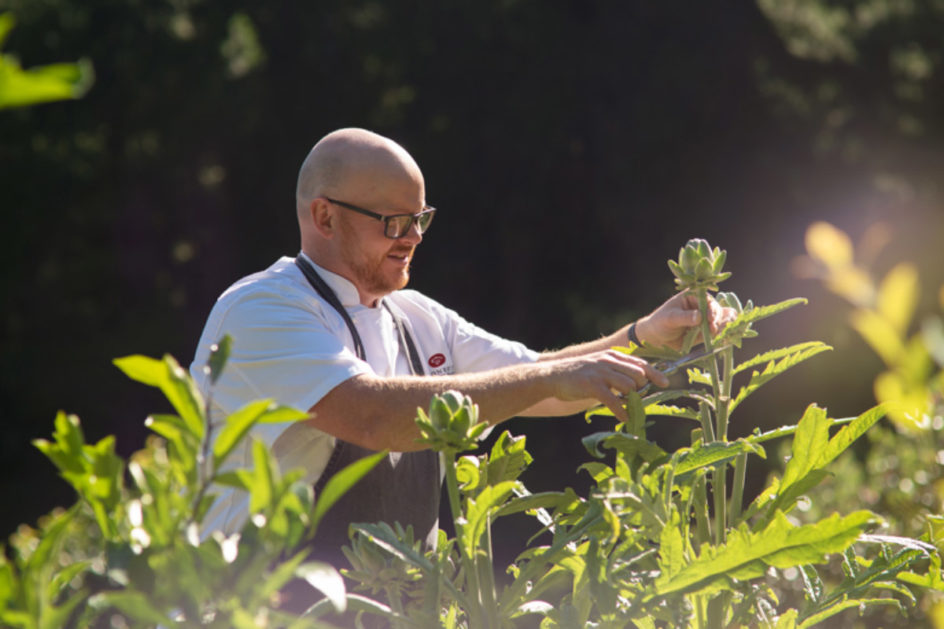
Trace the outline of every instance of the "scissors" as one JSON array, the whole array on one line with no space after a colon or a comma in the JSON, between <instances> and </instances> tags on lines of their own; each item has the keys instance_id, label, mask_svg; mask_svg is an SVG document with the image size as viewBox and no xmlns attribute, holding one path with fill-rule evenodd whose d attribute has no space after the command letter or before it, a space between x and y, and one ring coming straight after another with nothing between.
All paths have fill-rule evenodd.
<instances>
[{"instance_id":1,"label":"scissors","mask_svg":"<svg viewBox=\"0 0 944 629\"><path fill-rule=\"evenodd\" d=\"M681 357L671 361L659 361L653 364L656 369L667 376L672 375L681 368L694 363L706 357L719 353L723 347L718 347L709 351L704 348L693 351ZM636 391L640 395L645 395L653 386L652 382L648 382Z\"/></svg>"}]
</instances>

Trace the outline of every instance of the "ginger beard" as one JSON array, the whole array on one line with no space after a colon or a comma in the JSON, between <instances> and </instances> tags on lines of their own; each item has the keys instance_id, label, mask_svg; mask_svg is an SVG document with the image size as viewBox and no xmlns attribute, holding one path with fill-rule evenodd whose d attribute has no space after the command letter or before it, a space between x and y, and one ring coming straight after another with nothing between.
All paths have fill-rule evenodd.
<instances>
[{"instance_id":1,"label":"ginger beard","mask_svg":"<svg viewBox=\"0 0 944 629\"><path fill-rule=\"evenodd\" d=\"M356 234L347 221L343 220L339 224L340 252L342 260L353 275L353 280L360 290L371 295L382 296L403 288L408 284L410 265L415 247L404 241L388 239L380 234L381 244L388 245L383 250L378 247L375 253L370 252L364 237Z\"/></svg>"}]
</instances>

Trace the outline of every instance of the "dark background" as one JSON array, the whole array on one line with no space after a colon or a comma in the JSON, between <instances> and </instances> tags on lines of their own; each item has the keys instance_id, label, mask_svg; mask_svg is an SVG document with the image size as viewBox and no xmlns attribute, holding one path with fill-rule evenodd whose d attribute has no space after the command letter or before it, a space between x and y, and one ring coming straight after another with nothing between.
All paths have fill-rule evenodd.
<instances>
[{"instance_id":1,"label":"dark background","mask_svg":"<svg viewBox=\"0 0 944 629\"><path fill-rule=\"evenodd\" d=\"M837 347L767 386L735 414L732 435L794 422L811 401L828 406L833 416L857 414L872 405L872 380L881 364L847 326L845 305L815 282L798 278L791 268L810 222L827 219L858 239L870 226L886 223L892 243L874 263L880 273L902 258L919 263L929 312L941 281L944 77L944 11L930 1L626 2L539 0L247 2L193 0L0 0L19 22L4 47L28 66L87 57L95 64L96 83L82 100L0 112L0 421L0 535L75 498L30 441L50 434L58 408L80 416L89 440L115 433L124 456L143 446L145 415L168 410L159 394L128 380L110 362L119 355L169 353L188 365L210 306L231 282L299 249L293 199L297 168L315 140L337 127L362 125L405 145L425 171L428 201L441 211L415 258L412 285L489 330L542 349L596 337L649 311L674 292L666 262L689 237L703 237L727 250L733 277L723 287L762 304L805 295L812 303L761 323L745 354L815 338ZM523 478L532 490L584 486L582 436L608 427L576 419L510 421L507 428L526 435L536 462ZM667 445L686 443L689 425L665 419L651 433Z\"/></svg>"}]
</instances>

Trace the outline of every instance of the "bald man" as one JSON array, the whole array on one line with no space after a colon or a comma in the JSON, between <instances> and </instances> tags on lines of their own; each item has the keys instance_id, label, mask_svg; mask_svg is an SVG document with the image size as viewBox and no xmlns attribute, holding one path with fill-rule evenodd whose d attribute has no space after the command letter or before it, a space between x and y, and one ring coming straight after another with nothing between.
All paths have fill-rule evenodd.
<instances>
[{"instance_id":1,"label":"bald man","mask_svg":"<svg viewBox=\"0 0 944 629\"><path fill-rule=\"evenodd\" d=\"M212 344L228 333L233 339L232 354L220 380L212 387L212 411L217 420L255 399L267 397L311 412L311 419L298 423L259 425L253 435L270 445L283 471L300 466L317 491L333 473L368 453L389 449L389 457L336 504L319 528L314 543L321 556L339 565L349 523L380 521L413 525L416 537L432 544L436 537L441 474L438 457L417 444L416 409L428 407L431 396L452 389L467 393L480 407L481 418L494 425L514 416L565 416L602 402L621 419L626 419L619 395L651 382L665 387L667 378L641 359L611 350L613 346L626 345L630 334L653 345L679 346L686 331L701 321L693 299L676 295L648 316L603 338L543 354L486 332L430 298L407 288L412 258L437 210L427 205L423 175L413 158L394 141L362 129L343 129L328 134L313 147L301 167L295 198L302 250L296 258L283 257L267 269L238 281L221 295L210 315L190 370L205 394L210 387L203 370ZM250 514L245 493L223 488L206 521L208 528L231 532L239 529ZM252 466L249 443L231 457L233 466ZM717 308L710 323L715 329L729 314Z\"/></svg>"}]
</instances>

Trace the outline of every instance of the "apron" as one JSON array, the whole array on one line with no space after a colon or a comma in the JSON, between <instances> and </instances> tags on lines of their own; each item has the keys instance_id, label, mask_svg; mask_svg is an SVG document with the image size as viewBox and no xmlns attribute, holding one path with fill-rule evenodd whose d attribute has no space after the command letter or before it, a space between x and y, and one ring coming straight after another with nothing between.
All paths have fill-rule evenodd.
<instances>
[{"instance_id":1,"label":"apron","mask_svg":"<svg viewBox=\"0 0 944 629\"><path fill-rule=\"evenodd\" d=\"M321 521L311 544L312 558L329 562L337 568L349 565L340 548L349 543L348 528L351 523L385 522L391 525L398 521L403 527L412 526L415 540L425 540L427 547L434 548L437 534L441 483L440 456L430 449L414 452L400 453L392 452L336 502ZM317 293L339 312L350 330L358 357L367 360L363 344L353 322L335 294L307 261L299 255L295 261ZM338 439L325 469L315 486L316 499L328 480L347 465L375 452ZM408 354L413 375L424 375L422 363L413 341L400 316L385 300L381 302L392 315L399 337L401 350Z\"/></svg>"}]
</instances>

